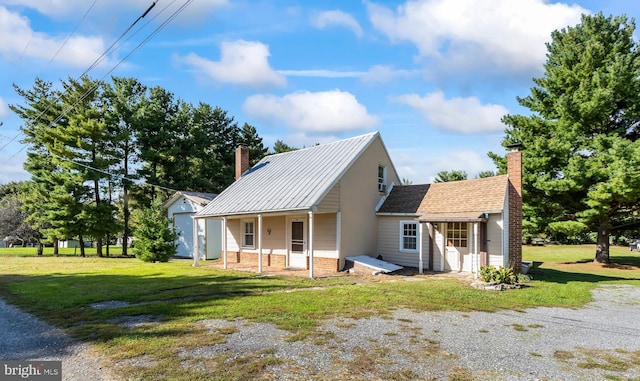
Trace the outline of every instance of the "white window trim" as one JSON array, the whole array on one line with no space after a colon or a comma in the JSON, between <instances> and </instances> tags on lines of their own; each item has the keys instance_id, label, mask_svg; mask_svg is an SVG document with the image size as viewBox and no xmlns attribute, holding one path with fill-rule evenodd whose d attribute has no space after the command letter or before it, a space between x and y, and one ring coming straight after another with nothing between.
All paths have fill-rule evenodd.
<instances>
[{"instance_id":1,"label":"white window trim","mask_svg":"<svg viewBox=\"0 0 640 381\"><path fill-rule=\"evenodd\" d=\"M378 191L380 192L384 192L386 191L387 183L387 170L386 166L382 164L378 164L378 174L377 178L378 184ZM382 169L382 177L379 176L379 173L381 167Z\"/></svg>"},{"instance_id":2,"label":"white window trim","mask_svg":"<svg viewBox=\"0 0 640 381\"><path fill-rule=\"evenodd\" d=\"M247 249L255 249L256 237L256 224L255 219L242 219L241 222L241 247ZM245 234L246 236L245 228L245 224L247 223L252 223L253 225L253 245L246 245L245 242Z\"/></svg>"},{"instance_id":3,"label":"white window trim","mask_svg":"<svg viewBox=\"0 0 640 381\"><path fill-rule=\"evenodd\" d=\"M414 220L401 220L399 223L399 251L405 253L419 253L419 249L421 244L421 239L420 235L419 222ZM404 246L404 224L412 224L416 225L416 249L405 249Z\"/></svg>"}]
</instances>

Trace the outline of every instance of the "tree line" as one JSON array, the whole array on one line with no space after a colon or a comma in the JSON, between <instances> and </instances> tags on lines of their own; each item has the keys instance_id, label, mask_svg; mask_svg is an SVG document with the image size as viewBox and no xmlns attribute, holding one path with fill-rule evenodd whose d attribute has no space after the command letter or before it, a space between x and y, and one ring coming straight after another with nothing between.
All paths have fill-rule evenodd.
<instances>
[{"instance_id":1,"label":"tree line","mask_svg":"<svg viewBox=\"0 0 640 381\"><path fill-rule=\"evenodd\" d=\"M149 87L134 78L112 77L110 82L85 78L64 80L60 89L38 78L31 89L23 89L14 84L15 91L23 98L23 103L9 106L22 120L21 130L25 137L23 141L28 146L27 157L24 167L31 175L31 180L20 186L19 209L31 227L38 242L53 242L56 254L58 239L79 238L81 255L85 253L83 242L88 236L95 241L98 256L103 256L103 243L110 243L115 235L122 237L122 254L127 255L127 240L131 233L131 212L149 207L154 200L163 200L177 190L214 193L220 192L234 180L235 147L242 144L248 147L252 164L264 157L268 151L254 127L246 123L242 127L223 109L201 102L196 105L178 99L170 92L159 86Z\"/></svg>"}]
</instances>

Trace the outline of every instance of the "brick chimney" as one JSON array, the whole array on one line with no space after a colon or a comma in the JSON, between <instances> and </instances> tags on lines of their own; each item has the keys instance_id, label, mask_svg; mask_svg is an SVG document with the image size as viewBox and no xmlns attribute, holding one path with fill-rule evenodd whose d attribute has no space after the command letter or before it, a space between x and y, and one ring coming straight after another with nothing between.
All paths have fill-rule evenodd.
<instances>
[{"instance_id":1,"label":"brick chimney","mask_svg":"<svg viewBox=\"0 0 640 381\"><path fill-rule=\"evenodd\" d=\"M236 171L235 178L237 181L242 175L245 172L250 168L249 159L249 151L247 147L243 145L239 145L236 149L235 154L235 167Z\"/></svg>"},{"instance_id":2,"label":"brick chimney","mask_svg":"<svg viewBox=\"0 0 640 381\"><path fill-rule=\"evenodd\" d=\"M509 208L508 212L509 226L508 246L509 258L509 266L513 269L515 273L520 273L522 265L522 152L518 150L521 146L520 142L506 147L510 149L507 155L507 172L509 181L508 192L508 202Z\"/></svg>"}]
</instances>

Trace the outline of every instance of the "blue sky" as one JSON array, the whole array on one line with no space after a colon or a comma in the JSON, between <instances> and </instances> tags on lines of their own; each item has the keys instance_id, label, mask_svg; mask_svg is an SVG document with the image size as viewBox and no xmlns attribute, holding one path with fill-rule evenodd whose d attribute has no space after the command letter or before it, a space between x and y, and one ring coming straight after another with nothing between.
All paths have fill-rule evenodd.
<instances>
[{"instance_id":1,"label":"blue sky","mask_svg":"<svg viewBox=\"0 0 640 381\"><path fill-rule=\"evenodd\" d=\"M472 178L481 171L495 169L486 152L505 153L500 144L505 126L499 121L504 114L528 113L516 103L516 96L527 96L534 77L541 76L550 32L579 22L581 13L625 14L640 20L640 2L624 0L566 2L535 0L510 0L312 1L158 0L151 12L134 27L136 33L110 53L104 61L88 73L94 79L106 78L110 75L134 77L149 87L159 85L174 93L176 97L192 103L204 102L227 110L241 126L245 121L255 126L269 148L278 139L297 147L323 143L379 130L400 175L416 184L431 182L440 170L465 170ZM77 78L154 2L150 0L25 0L0 0L0 122L0 161L0 183L30 178L22 168L26 154L19 135L20 120L6 106L21 103L11 84L30 89L36 76L57 83L70 77ZM185 9L135 52L136 47L184 3Z\"/></svg>"}]
</instances>

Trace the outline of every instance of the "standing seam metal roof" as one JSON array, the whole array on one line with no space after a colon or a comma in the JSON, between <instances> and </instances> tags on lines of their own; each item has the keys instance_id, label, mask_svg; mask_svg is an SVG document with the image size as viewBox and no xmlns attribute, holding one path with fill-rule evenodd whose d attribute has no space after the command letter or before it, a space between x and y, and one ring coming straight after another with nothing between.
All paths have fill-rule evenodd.
<instances>
[{"instance_id":1,"label":"standing seam metal roof","mask_svg":"<svg viewBox=\"0 0 640 381\"><path fill-rule=\"evenodd\" d=\"M207 205L197 216L218 216L280 211L308 210L317 205L339 180L352 164L379 135L378 131L348 139L289 152L267 156L245 173Z\"/></svg>"}]
</instances>

